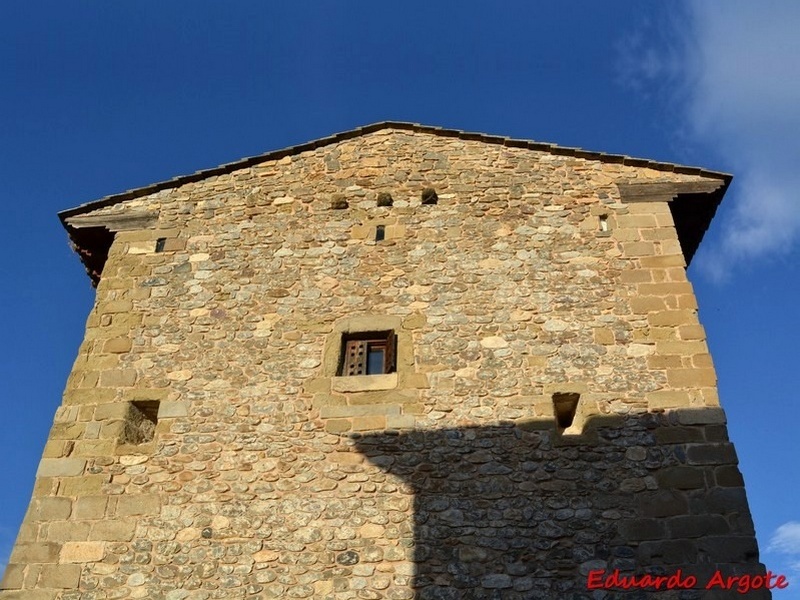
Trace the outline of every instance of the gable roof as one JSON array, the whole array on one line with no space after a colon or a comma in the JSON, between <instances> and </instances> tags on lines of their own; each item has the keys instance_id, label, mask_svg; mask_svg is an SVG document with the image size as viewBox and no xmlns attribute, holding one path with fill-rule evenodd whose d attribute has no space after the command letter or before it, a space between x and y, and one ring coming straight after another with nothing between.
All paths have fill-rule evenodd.
<instances>
[{"instance_id":1,"label":"gable roof","mask_svg":"<svg viewBox=\"0 0 800 600\"><path fill-rule=\"evenodd\" d=\"M671 200L681 196L684 201L679 203L684 217L675 216L678 233L688 264L709 224L732 178L731 174L709 171L701 168L637 158L624 155L587 151L583 149L480 133L430 126L407 122L382 121L289 147L268 152L211 168L115 194L59 212L58 216L85 264L87 255L77 237L75 228L69 226L68 219L106 207L215 176L226 174L261 163L317 149L385 129L403 130L524 149L571 157L709 178L718 181L717 185L700 189L675 186L670 190L662 190L658 199ZM635 200L641 193L635 192L630 195ZM705 201L697 203L701 194ZM626 192L621 189L624 198Z\"/></svg>"}]
</instances>

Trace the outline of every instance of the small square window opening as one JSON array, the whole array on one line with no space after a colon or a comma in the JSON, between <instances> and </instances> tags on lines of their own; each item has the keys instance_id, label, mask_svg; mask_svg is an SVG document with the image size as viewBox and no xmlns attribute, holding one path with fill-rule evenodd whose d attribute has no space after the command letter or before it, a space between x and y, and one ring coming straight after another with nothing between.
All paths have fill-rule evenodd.
<instances>
[{"instance_id":1,"label":"small square window opening","mask_svg":"<svg viewBox=\"0 0 800 600\"><path fill-rule=\"evenodd\" d=\"M386 374L395 372L396 337L393 331L382 331L378 332L365 332L344 334L342 340L342 351L338 373L341 376L352 376Z\"/></svg>"}]
</instances>

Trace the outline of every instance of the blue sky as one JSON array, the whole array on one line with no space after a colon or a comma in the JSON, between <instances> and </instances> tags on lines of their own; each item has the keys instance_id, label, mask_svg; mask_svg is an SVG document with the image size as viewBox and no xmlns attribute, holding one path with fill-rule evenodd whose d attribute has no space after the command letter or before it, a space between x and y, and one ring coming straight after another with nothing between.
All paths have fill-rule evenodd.
<instances>
[{"instance_id":1,"label":"blue sky","mask_svg":"<svg viewBox=\"0 0 800 600\"><path fill-rule=\"evenodd\" d=\"M1 316L5 335L0 366L6 425L0 451L0 564L5 561L30 497L33 476L93 301L93 290L56 217L58 211L107 195L380 120L404 120L706 167L734 173L735 180L690 270L719 377L721 397L741 462L765 564L790 576L793 586L775 597L800 599L800 468L795 431L800 415L796 395L800 380L797 358L800 237L800 35L800 4L793 1L677 1L669 3L581 2L348 2L49 2L32 0L0 3L0 206L3 212Z\"/></svg>"}]
</instances>

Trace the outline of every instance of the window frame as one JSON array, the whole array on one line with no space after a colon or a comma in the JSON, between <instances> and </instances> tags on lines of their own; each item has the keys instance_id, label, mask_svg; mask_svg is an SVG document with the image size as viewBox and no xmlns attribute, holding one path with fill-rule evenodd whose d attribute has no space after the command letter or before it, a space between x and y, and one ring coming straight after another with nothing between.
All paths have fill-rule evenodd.
<instances>
[{"instance_id":1,"label":"window frame","mask_svg":"<svg viewBox=\"0 0 800 600\"><path fill-rule=\"evenodd\" d=\"M336 375L342 377L385 375L396 372L397 338L394 330L383 330L381 331L366 331L343 333L341 338L339 364ZM371 371L369 358L372 351L383 351L383 357L380 371Z\"/></svg>"}]
</instances>

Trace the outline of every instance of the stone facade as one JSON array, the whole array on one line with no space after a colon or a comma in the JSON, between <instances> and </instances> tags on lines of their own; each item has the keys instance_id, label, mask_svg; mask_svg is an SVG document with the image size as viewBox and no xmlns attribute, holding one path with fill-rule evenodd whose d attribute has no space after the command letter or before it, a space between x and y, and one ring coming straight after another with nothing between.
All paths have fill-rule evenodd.
<instances>
[{"instance_id":1,"label":"stone facade","mask_svg":"<svg viewBox=\"0 0 800 600\"><path fill-rule=\"evenodd\" d=\"M97 287L96 302L39 468L32 500L0 592L0 600L160 598L172 600L299 598L337 599L613 598L623 591L593 592L586 587L592 571L694 575L701 584L718 568L726 575L762 572L742 480L717 396L715 375L685 267L730 178L695 169L401 124L383 124L91 203L61 216ZM343 338L388 330L396 337L396 367L383 374L340 376ZM730 597L724 593L673 590L660 598Z\"/></svg>"}]
</instances>

